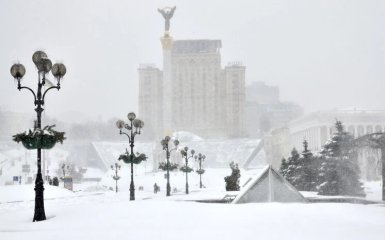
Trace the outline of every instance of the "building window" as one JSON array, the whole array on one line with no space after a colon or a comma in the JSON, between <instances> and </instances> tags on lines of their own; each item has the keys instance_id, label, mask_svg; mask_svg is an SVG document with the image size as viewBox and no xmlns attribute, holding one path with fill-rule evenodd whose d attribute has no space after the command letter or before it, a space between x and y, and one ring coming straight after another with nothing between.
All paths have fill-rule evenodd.
<instances>
[{"instance_id":1,"label":"building window","mask_svg":"<svg viewBox=\"0 0 385 240\"><path fill-rule=\"evenodd\" d=\"M352 135L355 136L355 127L353 126L349 126L348 128L348 132Z\"/></svg>"},{"instance_id":2,"label":"building window","mask_svg":"<svg viewBox=\"0 0 385 240\"><path fill-rule=\"evenodd\" d=\"M360 125L359 127L358 125L357 132L358 137L360 137L364 135L364 127Z\"/></svg>"},{"instance_id":3,"label":"building window","mask_svg":"<svg viewBox=\"0 0 385 240\"><path fill-rule=\"evenodd\" d=\"M373 127L369 125L370 126L367 126L366 130L366 134L369 134L373 133Z\"/></svg>"}]
</instances>

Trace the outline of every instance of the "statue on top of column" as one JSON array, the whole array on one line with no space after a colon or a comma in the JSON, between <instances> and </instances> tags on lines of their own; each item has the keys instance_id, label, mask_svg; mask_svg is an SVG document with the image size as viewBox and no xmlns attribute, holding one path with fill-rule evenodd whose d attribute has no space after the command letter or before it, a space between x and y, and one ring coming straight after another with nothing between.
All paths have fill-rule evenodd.
<instances>
[{"instance_id":1,"label":"statue on top of column","mask_svg":"<svg viewBox=\"0 0 385 240\"><path fill-rule=\"evenodd\" d=\"M172 7L166 7L162 9L158 9L158 12L162 14L162 15L165 20L165 32L168 33L170 26L170 20L173 16L174 12L176 8L176 6Z\"/></svg>"}]
</instances>

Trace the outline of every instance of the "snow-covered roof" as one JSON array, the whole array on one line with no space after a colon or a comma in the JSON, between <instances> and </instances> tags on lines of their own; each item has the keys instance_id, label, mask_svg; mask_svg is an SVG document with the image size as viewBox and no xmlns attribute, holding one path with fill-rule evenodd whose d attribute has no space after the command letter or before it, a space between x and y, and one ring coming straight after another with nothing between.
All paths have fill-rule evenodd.
<instances>
[{"instance_id":1,"label":"snow-covered roof","mask_svg":"<svg viewBox=\"0 0 385 240\"><path fill-rule=\"evenodd\" d=\"M184 131L179 131L172 134L172 136L173 138L177 139L181 142L198 141L202 140L202 138L190 132Z\"/></svg>"},{"instance_id":2,"label":"snow-covered roof","mask_svg":"<svg viewBox=\"0 0 385 240\"><path fill-rule=\"evenodd\" d=\"M92 144L103 163L107 169L109 169L111 165L115 163L118 159L120 155L125 153L127 148L128 152L130 150L128 142L93 142ZM153 142L135 142L134 152L145 153L148 157L147 162L152 162L152 154L153 150L155 147L155 143Z\"/></svg>"}]
</instances>

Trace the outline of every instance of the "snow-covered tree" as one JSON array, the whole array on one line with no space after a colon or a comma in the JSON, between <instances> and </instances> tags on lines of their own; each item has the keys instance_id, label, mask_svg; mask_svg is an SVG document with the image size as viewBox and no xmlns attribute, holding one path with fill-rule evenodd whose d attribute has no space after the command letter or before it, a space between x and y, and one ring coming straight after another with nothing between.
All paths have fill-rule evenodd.
<instances>
[{"instance_id":1,"label":"snow-covered tree","mask_svg":"<svg viewBox=\"0 0 385 240\"><path fill-rule=\"evenodd\" d=\"M298 181L298 175L299 175L298 171L298 167L300 163L300 156L296 148L293 148L291 152L291 156L287 159L287 167L285 173L285 178L295 187Z\"/></svg>"},{"instance_id":2,"label":"snow-covered tree","mask_svg":"<svg viewBox=\"0 0 385 240\"><path fill-rule=\"evenodd\" d=\"M240 189L239 181L240 177L241 177L239 167L238 169L238 164L234 164L234 162L230 162L230 167L232 171L231 175L224 178L226 183L226 191L239 191Z\"/></svg>"},{"instance_id":3,"label":"snow-covered tree","mask_svg":"<svg viewBox=\"0 0 385 240\"><path fill-rule=\"evenodd\" d=\"M303 150L296 170L297 176L295 184L295 186L298 190L305 191L314 191L316 190L317 182L317 158L313 156L312 152L308 149L308 142L304 139L303 146Z\"/></svg>"},{"instance_id":4,"label":"snow-covered tree","mask_svg":"<svg viewBox=\"0 0 385 240\"><path fill-rule=\"evenodd\" d=\"M321 155L321 167L318 175L319 181L318 190L318 194L323 195L341 195L360 196L364 196L365 194L363 190L362 184L359 179L359 170L357 162L357 153L353 143L353 136L344 130L342 122L337 120L335 125L336 131L331 138L323 147L320 153Z\"/></svg>"},{"instance_id":5,"label":"snow-covered tree","mask_svg":"<svg viewBox=\"0 0 385 240\"><path fill-rule=\"evenodd\" d=\"M279 170L282 175L282 176L286 178L286 174L288 166L288 164L287 160L283 157L281 161L280 170Z\"/></svg>"},{"instance_id":6,"label":"snow-covered tree","mask_svg":"<svg viewBox=\"0 0 385 240\"><path fill-rule=\"evenodd\" d=\"M293 148L291 155L287 160L284 157L282 160L280 170L281 174L295 187L299 190L304 191L315 191L317 184L317 163L316 159L308 148L308 144L306 140L303 143L304 149L300 155L297 150Z\"/></svg>"}]
</instances>

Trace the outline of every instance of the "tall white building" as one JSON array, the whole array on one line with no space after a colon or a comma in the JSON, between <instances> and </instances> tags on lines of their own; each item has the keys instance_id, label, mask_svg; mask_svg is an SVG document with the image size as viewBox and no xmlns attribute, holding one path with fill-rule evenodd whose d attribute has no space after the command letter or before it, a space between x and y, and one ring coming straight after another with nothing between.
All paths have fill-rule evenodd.
<instances>
[{"instance_id":1,"label":"tall white building","mask_svg":"<svg viewBox=\"0 0 385 240\"><path fill-rule=\"evenodd\" d=\"M142 132L148 136L151 136L158 132L161 132L163 128L163 83L162 85L163 72L156 68L152 65L141 65L139 68L139 115L146 124L146 131Z\"/></svg>"},{"instance_id":2,"label":"tall white building","mask_svg":"<svg viewBox=\"0 0 385 240\"><path fill-rule=\"evenodd\" d=\"M245 132L245 67L239 63L231 63L222 70L220 50L222 45L220 40L175 40L167 34L161 38L163 53L163 71L151 66L143 66L139 68L139 110L140 116L144 121L154 132L154 136L159 137L178 131L189 131L203 137L233 137L244 136Z\"/></svg>"}]
</instances>

